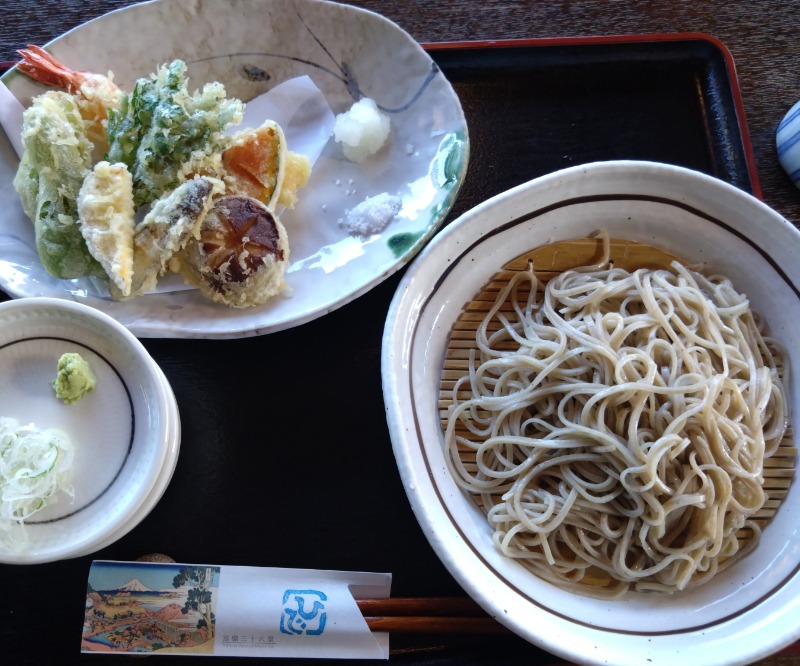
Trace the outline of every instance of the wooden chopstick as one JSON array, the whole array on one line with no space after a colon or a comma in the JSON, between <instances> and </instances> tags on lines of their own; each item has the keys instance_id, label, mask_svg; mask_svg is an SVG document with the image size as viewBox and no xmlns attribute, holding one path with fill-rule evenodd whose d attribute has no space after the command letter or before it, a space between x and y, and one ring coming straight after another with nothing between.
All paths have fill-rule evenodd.
<instances>
[{"instance_id":1,"label":"wooden chopstick","mask_svg":"<svg viewBox=\"0 0 800 666\"><path fill-rule=\"evenodd\" d=\"M371 617L365 616L365 620L369 628L373 631L381 631L395 633L477 634L484 635L509 633L508 629L491 618L462 617L422 616L387 616Z\"/></svg>"},{"instance_id":2,"label":"wooden chopstick","mask_svg":"<svg viewBox=\"0 0 800 666\"><path fill-rule=\"evenodd\" d=\"M420 615L433 616L487 617L485 611L474 601L469 597L399 597L396 598L356 599L357 604L364 615L418 616Z\"/></svg>"},{"instance_id":3,"label":"wooden chopstick","mask_svg":"<svg viewBox=\"0 0 800 666\"><path fill-rule=\"evenodd\" d=\"M384 631L396 633L412 633L491 634L506 633L510 631L491 617L469 597L407 597L409 598L357 599L356 601L370 629L374 631Z\"/></svg>"},{"instance_id":4,"label":"wooden chopstick","mask_svg":"<svg viewBox=\"0 0 800 666\"><path fill-rule=\"evenodd\" d=\"M412 597L410 598L356 599L357 604L371 630L396 633L453 634L507 634L511 631L484 612L482 608L469 597ZM778 658L800 654L800 642L796 642L775 654ZM568 666L566 662L558 662L558 666Z\"/></svg>"}]
</instances>

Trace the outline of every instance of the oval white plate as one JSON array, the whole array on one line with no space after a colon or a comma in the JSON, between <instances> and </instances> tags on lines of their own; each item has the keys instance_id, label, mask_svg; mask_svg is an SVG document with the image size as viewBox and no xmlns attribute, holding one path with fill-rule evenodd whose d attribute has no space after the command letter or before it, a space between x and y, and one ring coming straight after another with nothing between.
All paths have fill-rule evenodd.
<instances>
[{"instance_id":1,"label":"oval white plate","mask_svg":"<svg viewBox=\"0 0 800 666\"><path fill-rule=\"evenodd\" d=\"M458 488L446 470L437 403L440 373L451 327L465 305L506 261L549 242L584 237L602 227L612 236L653 244L700 266L704 272L727 274L769 323L770 332L786 347L791 367L800 367L800 232L760 201L718 180L682 168L639 162L606 162L571 168L527 183L480 205L448 226L423 251L404 276L391 307L384 334L382 360L383 389L394 452L413 510L434 549L459 582L486 610L517 633L549 651L581 663L627 665L680 663L684 666L747 663L787 645L800 636L800 489L796 480L754 552L701 587L669 597L633 593L619 601L595 600L556 588L494 550L487 521L473 500ZM793 369L790 386L793 414L800 414L800 379Z\"/></svg>"},{"instance_id":2,"label":"oval white plate","mask_svg":"<svg viewBox=\"0 0 800 666\"><path fill-rule=\"evenodd\" d=\"M25 522L30 542L21 553L0 546L0 562L26 564L53 561L91 552L131 523L151 496L158 492L164 464L176 455L178 412L171 390L144 347L130 332L107 315L85 305L55 299L39 298L10 301L0 304L0 414L43 428L57 428L69 437L75 450L71 482L75 495L73 500L64 492L54 495L45 507ZM57 360L65 352L79 352L89 363L97 377L97 389L70 406L58 400L50 383L56 373Z\"/></svg>"},{"instance_id":3,"label":"oval white plate","mask_svg":"<svg viewBox=\"0 0 800 666\"><path fill-rule=\"evenodd\" d=\"M313 0L234 0L230 2L158 0L115 11L77 28L49 44L47 49L73 69L114 74L114 82L129 90L137 78L149 75L161 64L180 57L188 63L191 89L213 80L224 82L228 95L246 101L291 78L307 74L321 90L334 114L346 111L361 94L375 100L391 117L391 133L387 144L377 155L358 165L343 159L340 146L331 139L316 165L295 209L280 214L290 236L291 264L286 277L292 292L255 309L237 310L209 302L192 289L145 296L121 304L97 296L88 280L56 281L43 270L33 245L33 228L22 211L11 183L19 161L7 141L0 139L0 287L14 297L47 296L82 301L110 314L140 337L233 337L268 333L305 323L340 307L375 286L408 262L437 230L452 204L465 176L469 150L466 124L457 95L425 51L402 29L377 14L349 6ZM348 235L338 222L362 200L385 192L402 197L402 210L383 232L362 240ZM46 89L13 70L2 79L23 105Z\"/></svg>"}]
</instances>

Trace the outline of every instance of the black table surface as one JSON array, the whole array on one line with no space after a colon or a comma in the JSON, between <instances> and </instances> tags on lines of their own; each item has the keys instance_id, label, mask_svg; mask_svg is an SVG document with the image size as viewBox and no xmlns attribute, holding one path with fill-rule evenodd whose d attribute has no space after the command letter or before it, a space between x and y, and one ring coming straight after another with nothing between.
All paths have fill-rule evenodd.
<instances>
[{"instance_id":1,"label":"black table surface","mask_svg":"<svg viewBox=\"0 0 800 666\"><path fill-rule=\"evenodd\" d=\"M387 309L402 275L402 270L353 302L309 324L267 336L234 340L143 339L144 344L164 371L175 392L182 419L182 444L175 474L161 501L142 523L116 543L90 556L32 567L0 566L0 632L3 664L114 662L131 658L80 654L79 649L88 570L92 559L131 560L152 552L166 553L178 562L392 572L392 596L459 596L465 594L430 547L411 510L393 457L381 389L381 340ZM800 34L789 20L800 11L800 4L771 1L748 8L739 3L682 1L674 2L500 2L373 0L351 3L378 11L400 24L421 42L695 32L713 34L729 48L736 65L753 157L752 175L763 199L795 224L800 218L800 193L781 172L774 151L774 127L800 94L796 56L800 48ZM563 661L512 634L487 636L454 635L393 636L391 662L410 664L555 664ZM86 20L130 3L123 0L65 1L58 3L12 0L4 5L0 22L0 60L14 60L15 50L29 43L41 44ZM556 147L515 179L566 166ZM466 188L449 219L492 192ZM763 664L800 664L796 651L764 659ZM595 156L572 148L573 162ZM652 145L655 159L667 147ZM172 656L176 663L197 659Z\"/></svg>"}]
</instances>

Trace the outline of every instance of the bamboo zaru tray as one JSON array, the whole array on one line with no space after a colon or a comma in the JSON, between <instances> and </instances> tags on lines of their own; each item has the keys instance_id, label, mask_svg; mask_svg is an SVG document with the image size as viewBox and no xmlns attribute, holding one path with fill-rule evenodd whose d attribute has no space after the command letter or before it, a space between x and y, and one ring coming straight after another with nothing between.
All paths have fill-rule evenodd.
<instances>
[{"instance_id":1,"label":"bamboo zaru tray","mask_svg":"<svg viewBox=\"0 0 800 666\"><path fill-rule=\"evenodd\" d=\"M502 266L464 308L453 326L448 339L440 381L438 406L442 431L446 431L449 410L453 402L453 390L457 381L469 373L470 351L479 356L476 332L501 291L516 272L528 269L531 261L536 276L542 284L571 268L596 264L601 260L603 249L600 238L583 238L549 244L522 254ZM750 518L762 529L770 522L787 494L793 477L797 451L790 426L787 430L777 451L764 461L763 485L767 498L762 508ZM631 271L641 268L666 268L678 258L656 247L626 240L610 239L610 260L616 266ZM587 577L583 582L603 588L612 583L606 573L598 571L596 575ZM751 529L743 528L736 534L742 547L753 535ZM460 422L456 427L456 434L469 436L473 442L481 441ZM470 399L469 385L465 384L458 392L457 400ZM467 463L474 458L474 453L459 447L462 460ZM495 316L488 328L488 333L498 330L501 325ZM485 513L488 509L479 495L474 495L474 499ZM499 312L510 312L513 308L507 300ZM518 296L523 300L527 295L523 290Z\"/></svg>"}]
</instances>

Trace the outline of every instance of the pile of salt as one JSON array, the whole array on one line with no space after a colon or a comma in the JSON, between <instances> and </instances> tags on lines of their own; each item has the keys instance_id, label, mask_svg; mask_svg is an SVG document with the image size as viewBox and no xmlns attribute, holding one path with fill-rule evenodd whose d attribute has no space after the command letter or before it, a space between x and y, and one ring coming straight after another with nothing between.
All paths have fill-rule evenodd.
<instances>
[{"instance_id":1,"label":"pile of salt","mask_svg":"<svg viewBox=\"0 0 800 666\"><path fill-rule=\"evenodd\" d=\"M363 237L368 237L383 231L399 212L402 207L402 201L399 196L383 193L366 199L353 208L347 211L345 218L339 220L340 225L352 235Z\"/></svg>"}]
</instances>

